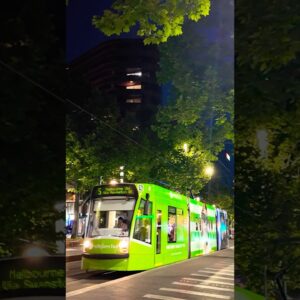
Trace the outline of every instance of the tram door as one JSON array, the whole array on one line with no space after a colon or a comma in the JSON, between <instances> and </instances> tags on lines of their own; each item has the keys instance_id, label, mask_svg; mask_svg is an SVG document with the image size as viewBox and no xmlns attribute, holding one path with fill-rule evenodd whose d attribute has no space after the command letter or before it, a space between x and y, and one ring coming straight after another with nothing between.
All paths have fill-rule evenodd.
<instances>
[{"instance_id":1,"label":"tram door","mask_svg":"<svg viewBox=\"0 0 300 300\"><path fill-rule=\"evenodd\" d=\"M155 262L155 266L158 266L162 264L163 262L162 263L161 245L161 222L162 212L161 210L157 210L156 213L156 249Z\"/></svg>"}]
</instances>

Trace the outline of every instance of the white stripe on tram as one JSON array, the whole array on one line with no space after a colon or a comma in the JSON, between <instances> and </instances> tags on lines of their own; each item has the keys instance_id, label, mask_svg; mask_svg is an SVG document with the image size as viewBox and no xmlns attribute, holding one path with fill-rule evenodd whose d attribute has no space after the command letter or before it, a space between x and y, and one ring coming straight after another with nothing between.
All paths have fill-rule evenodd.
<instances>
[{"instance_id":1,"label":"white stripe on tram","mask_svg":"<svg viewBox=\"0 0 300 300\"><path fill-rule=\"evenodd\" d=\"M177 285L190 286L199 288L208 289L223 291L226 291L233 292L233 288L228 288L218 287L206 285L193 284L177 282L175 282L171 283Z\"/></svg>"},{"instance_id":2,"label":"white stripe on tram","mask_svg":"<svg viewBox=\"0 0 300 300\"><path fill-rule=\"evenodd\" d=\"M155 299L170 300L186 300L182 298L177 298L160 295L148 294L147 294L142 297L146 298Z\"/></svg>"},{"instance_id":3,"label":"white stripe on tram","mask_svg":"<svg viewBox=\"0 0 300 300\"><path fill-rule=\"evenodd\" d=\"M228 299L232 298L230 296L226 296L217 294L206 293L193 291L179 289L165 288L160 288L160 290L174 292L186 294L196 295L208 297L223 299Z\"/></svg>"},{"instance_id":4,"label":"white stripe on tram","mask_svg":"<svg viewBox=\"0 0 300 300\"><path fill-rule=\"evenodd\" d=\"M194 280L201 282L208 283L220 284L225 285L229 285L233 286L235 284L233 283L226 283L228 282L224 283L223 281L218 281L203 279L205 280L201 279L187 278L183 278L185 279ZM192 274L191 275L196 276L200 276L202 275L196 274Z\"/></svg>"}]
</instances>

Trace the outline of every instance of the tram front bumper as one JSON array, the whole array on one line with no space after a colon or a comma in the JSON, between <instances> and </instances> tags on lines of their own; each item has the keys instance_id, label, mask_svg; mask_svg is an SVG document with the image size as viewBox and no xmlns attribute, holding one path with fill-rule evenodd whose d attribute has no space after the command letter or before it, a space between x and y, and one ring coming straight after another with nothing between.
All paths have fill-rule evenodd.
<instances>
[{"instance_id":1,"label":"tram front bumper","mask_svg":"<svg viewBox=\"0 0 300 300\"><path fill-rule=\"evenodd\" d=\"M128 269L129 254L92 254L84 253L82 256L81 266L82 270L108 270L123 271L127 271Z\"/></svg>"}]
</instances>

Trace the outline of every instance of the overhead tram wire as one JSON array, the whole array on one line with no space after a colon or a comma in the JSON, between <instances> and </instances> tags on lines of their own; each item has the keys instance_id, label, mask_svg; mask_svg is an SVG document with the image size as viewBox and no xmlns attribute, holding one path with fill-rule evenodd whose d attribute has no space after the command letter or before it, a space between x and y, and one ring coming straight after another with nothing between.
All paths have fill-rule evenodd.
<instances>
[{"instance_id":1,"label":"overhead tram wire","mask_svg":"<svg viewBox=\"0 0 300 300\"><path fill-rule=\"evenodd\" d=\"M57 95L43 86L22 73L18 71L14 68L8 65L1 60L0 59L0 64L2 65L11 71L15 73L32 84L38 87L42 90L61 102L66 103L66 102L74 106L81 111L87 114L92 118L98 120L100 123L114 131L137 145L147 151L150 152L147 148L140 144L136 141L110 125L106 123L93 114L83 108L69 99L67 98L63 98Z\"/></svg>"},{"instance_id":2,"label":"overhead tram wire","mask_svg":"<svg viewBox=\"0 0 300 300\"><path fill-rule=\"evenodd\" d=\"M85 113L91 117L91 119L99 121L100 123L123 137L150 154L153 154L154 152L150 150L138 142L119 130L115 128L103 121L93 114L72 101L70 99L59 96L45 87L29 77L21 72L17 70L0 59L0 65L1 65L12 72L16 74L33 85L39 88L46 93L50 95L54 98L65 104L68 103L74 106L81 111ZM177 166L171 162L162 158L162 157L157 154L155 157L156 159L161 160L165 163L166 163L176 168Z\"/></svg>"}]
</instances>

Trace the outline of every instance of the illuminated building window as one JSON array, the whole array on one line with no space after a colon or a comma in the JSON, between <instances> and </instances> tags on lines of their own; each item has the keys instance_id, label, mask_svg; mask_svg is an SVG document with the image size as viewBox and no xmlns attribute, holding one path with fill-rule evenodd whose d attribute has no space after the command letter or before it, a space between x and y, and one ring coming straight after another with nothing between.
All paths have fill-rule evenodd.
<instances>
[{"instance_id":1,"label":"illuminated building window","mask_svg":"<svg viewBox=\"0 0 300 300\"><path fill-rule=\"evenodd\" d=\"M141 87L142 89L141 84L136 84L134 85L126 86L126 89L141 89Z\"/></svg>"},{"instance_id":2,"label":"illuminated building window","mask_svg":"<svg viewBox=\"0 0 300 300\"><path fill-rule=\"evenodd\" d=\"M132 67L130 68L126 68L126 75L129 76L137 76L141 77L143 75L142 70L140 67Z\"/></svg>"},{"instance_id":3,"label":"illuminated building window","mask_svg":"<svg viewBox=\"0 0 300 300\"><path fill-rule=\"evenodd\" d=\"M142 76L142 72L131 72L133 73L128 73L125 75L130 76L137 76L141 77Z\"/></svg>"},{"instance_id":4,"label":"illuminated building window","mask_svg":"<svg viewBox=\"0 0 300 300\"><path fill-rule=\"evenodd\" d=\"M136 98L132 99L128 99L127 98L126 103L141 103L141 101L142 103L141 98Z\"/></svg>"}]
</instances>

